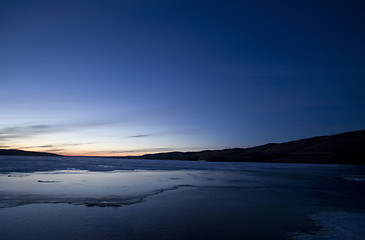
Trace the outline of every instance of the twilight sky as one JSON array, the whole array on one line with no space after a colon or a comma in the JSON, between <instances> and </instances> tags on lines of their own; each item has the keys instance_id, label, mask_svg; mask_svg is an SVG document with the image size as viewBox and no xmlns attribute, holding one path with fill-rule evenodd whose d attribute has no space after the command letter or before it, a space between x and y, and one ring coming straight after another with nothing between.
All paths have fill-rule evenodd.
<instances>
[{"instance_id":1,"label":"twilight sky","mask_svg":"<svg viewBox=\"0 0 365 240\"><path fill-rule=\"evenodd\" d=\"M14 148L71 155L132 155L175 150L179 151L253 146L270 142L280 142L321 135L365 129L365 3L361 1L271 1L145 1L89 0L31 1L1 0L0 5L0 148Z\"/></svg>"}]
</instances>

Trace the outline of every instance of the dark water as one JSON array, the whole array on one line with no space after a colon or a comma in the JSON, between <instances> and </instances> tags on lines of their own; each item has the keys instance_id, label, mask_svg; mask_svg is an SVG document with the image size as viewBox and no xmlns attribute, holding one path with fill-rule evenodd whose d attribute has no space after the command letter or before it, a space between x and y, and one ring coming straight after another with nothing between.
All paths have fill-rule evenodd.
<instances>
[{"instance_id":1,"label":"dark water","mask_svg":"<svg viewBox=\"0 0 365 240\"><path fill-rule=\"evenodd\" d=\"M0 239L293 239L364 239L361 231L365 228L365 187L365 169L361 166L282 164L220 163L132 160L124 161L116 159L91 158L91 169L87 169L87 158L82 158L82 164L74 158L74 164L68 159L66 171L61 171L62 159L53 159L54 167L49 162L46 168L42 164L47 158L28 157L25 165L21 157L16 159L1 157L0 167L3 172L0 176ZM316 226L314 219L309 216L320 216L325 225ZM333 228L317 233L318 227L326 227L325 222L330 222ZM353 226L351 231L346 231L348 225ZM337 225L338 219L342 219L341 223ZM114 171L105 171L106 167ZM84 170L70 170L72 168ZM18 171L4 171L11 169Z\"/></svg>"}]
</instances>

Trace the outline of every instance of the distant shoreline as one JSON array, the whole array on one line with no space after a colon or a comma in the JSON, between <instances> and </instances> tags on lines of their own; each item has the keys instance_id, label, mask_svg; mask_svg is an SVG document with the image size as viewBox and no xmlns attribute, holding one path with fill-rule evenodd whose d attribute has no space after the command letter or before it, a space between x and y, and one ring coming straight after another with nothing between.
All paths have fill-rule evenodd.
<instances>
[{"instance_id":1,"label":"distant shoreline","mask_svg":"<svg viewBox=\"0 0 365 240\"><path fill-rule=\"evenodd\" d=\"M0 149L0 155L17 156L63 156L61 155L45 152L27 151L15 149Z\"/></svg>"},{"instance_id":2,"label":"distant shoreline","mask_svg":"<svg viewBox=\"0 0 365 240\"><path fill-rule=\"evenodd\" d=\"M128 159L174 160L204 161L227 162L257 162L280 163L306 163L329 164L365 164L365 130L361 130L326 136L320 136L282 143L271 143L249 148L237 148L218 150L205 150L197 152L171 152L151 154L147 154L140 156L93 156L100 157ZM19 156L63 156L61 155L44 152L37 152L12 149L0 149L0 155Z\"/></svg>"}]
</instances>

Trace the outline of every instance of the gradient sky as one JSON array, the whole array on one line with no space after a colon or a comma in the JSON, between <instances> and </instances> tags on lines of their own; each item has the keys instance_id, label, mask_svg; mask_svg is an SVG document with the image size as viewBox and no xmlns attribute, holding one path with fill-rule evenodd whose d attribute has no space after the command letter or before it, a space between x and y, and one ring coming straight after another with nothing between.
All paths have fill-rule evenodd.
<instances>
[{"instance_id":1,"label":"gradient sky","mask_svg":"<svg viewBox=\"0 0 365 240\"><path fill-rule=\"evenodd\" d=\"M361 1L141 1L86 0L54 1L9 1L1 0L0 5L0 148L16 148L25 150L44 151L70 155L136 155L155 152L248 147L271 142L281 142L319 135L332 134L365 128L365 4Z\"/></svg>"}]
</instances>

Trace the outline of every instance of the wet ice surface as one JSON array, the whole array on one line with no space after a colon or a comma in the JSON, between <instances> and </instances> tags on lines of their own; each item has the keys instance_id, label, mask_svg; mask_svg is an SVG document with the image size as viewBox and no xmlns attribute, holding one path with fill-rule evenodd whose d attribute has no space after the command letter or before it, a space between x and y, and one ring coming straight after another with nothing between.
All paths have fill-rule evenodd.
<instances>
[{"instance_id":1,"label":"wet ice surface","mask_svg":"<svg viewBox=\"0 0 365 240\"><path fill-rule=\"evenodd\" d=\"M365 170L363 166L294 164L224 163L202 162L113 159L104 158L9 157L1 156L0 161L0 239L292 239L364 239L365 190Z\"/></svg>"}]
</instances>

